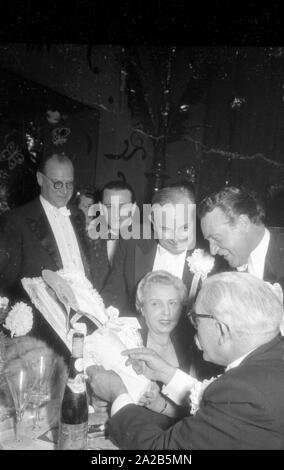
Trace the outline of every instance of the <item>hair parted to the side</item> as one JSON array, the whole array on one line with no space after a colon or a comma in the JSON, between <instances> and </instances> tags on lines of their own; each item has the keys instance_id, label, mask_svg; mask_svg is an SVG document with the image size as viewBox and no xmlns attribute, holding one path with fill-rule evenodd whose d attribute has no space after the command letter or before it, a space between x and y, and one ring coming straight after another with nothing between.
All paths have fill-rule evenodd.
<instances>
[{"instance_id":1,"label":"hair parted to the side","mask_svg":"<svg viewBox=\"0 0 284 470\"><path fill-rule=\"evenodd\" d=\"M187 293L187 289L182 280L167 271L162 270L158 270L147 273L140 281L137 287L136 296L136 307L139 312L142 307L145 300L145 296L147 295L147 290L150 285L162 284L168 286L173 286L179 294L181 305L186 305L188 296Z\"/></svg>"},{"instance_id":2,"label":"hair parted to the side","mask_svg":"<svg viewBox=\"0 0 284 470\"><path fill-rule=\"evenodd\" d=\"M218 320L226 324L230 331L231 335L239 336L252 335L264 336L273 332L278 333L284 312L282 304L280 300L270 287L262 280L247 273L231 272L224 272L209 277L204 282L196 300L195 307L199 314L209 314L214 316Z\"/></svg>"},{"instance_id":3,"label":"hair parted to the side","mask_svg":"<svg viewBox=\"0 0 284 470\"><path fill-rule=\"evenodd\" d=\"M53 158L57 160L59 164L70 163L73 165L72 161L70 157L63 153L60 153L52 152L50 153L43 153L43 154L39 161L37 171L44 173L45 171L47 162Z\"/></svg>"},{"instance_id":4,"label":"hair parted to the side","mask_svg":"<svg viewBox=\"0 0 284 470\"><path fill-rule=\"evenodd\" d=\"M217 192L215 192L204 198L199 204L197 212L200 219L202 219L207 213L212 211L216 208L221 209L229 219L230 223L234 223L237 217L242 214L246 214L248 216L252 223L259 224L263 223L265 216L265 210L256 193L243 188L239 188L231 186L227 186Z\"/></svg>"},{"instance_id":5,"label":"hair parted to the side","mask_svg":"<svg viewBox=\"0 0 284 470\"><path fill-rule=\"evenodd\" d=\"M109 182L104 185L101 191L100 200L103 201L103 199L104 191L108 189L108 190L119 191L124 190L128 190L131 194L131 201L133 204L136 200L135 194L133 189L130 184L125 181L118 180L114 180Z\"/></svg>"}]
</instances>

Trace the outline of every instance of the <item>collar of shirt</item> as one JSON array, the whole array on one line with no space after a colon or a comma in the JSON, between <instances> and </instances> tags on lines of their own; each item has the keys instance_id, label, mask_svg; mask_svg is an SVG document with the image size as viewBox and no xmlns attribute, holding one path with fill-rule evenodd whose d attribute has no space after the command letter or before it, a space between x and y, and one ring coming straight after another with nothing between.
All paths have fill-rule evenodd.
<instances>
[{"instance_id":1,"label":"collar of shirt","mask_svg":"<svg viewBox=\"0 0 284 470\"><path fill-rule=\"evenodd\" d=\"M178 277L182 279L184 268L185 261L187 250L183 251L182 253L174 254L170 252L164 248L159 244L158 244L153 266L153 271L160 270L165 270Z\"/></svg>"},{"instance_id":2,"label":"collar of shirt","mask_svg":"<svg viewBox=\"0 0 284 470\"><path fill-rule=\"evenodd\" d=\"M49 203L41 194L40 196L40 200L45 210L49 212L49 213L58 214L58 213L64 216L65 216L69 217L71 214L70 210L65 206L60 208L58 208Z\"/></svg>"},{"instance_id":3,"label":"collar of shirt","mask_svg":"<svg viewBox=\"0 0 284 470\"><path fill-rule=\"evenodd\" d=\"M248 355L256 349L257 348L255 348L251 350L244 355L232 362L226 367L225 372L227 372L229 370L239 366Z\"/></svg>"},{"instance_id":4,"label":"collar of shirt","mask_svg":"<svg viewBox=\"0 0 284 470\"><path fill-rule=\"evenodd\" d=\"M158 252L160 256L166 256L176 258L181 258L186 255L187 250L184 251L180 253L176 254L174 254L170 252L160 245L160 243L158 243Z\"/></svg>"},{"instance_id":5,"label":"collar of shirt","mask_svg":"<svg viewBox=\"0 0 284 470\"><path fill-rule=\"evenodd\" d=\"M251 252L248 261L248 272L253 275L261 279L263 278L265 259L267 252L270 239L270 232L265 227L264 235L262 239L255 249Z\"/></svg>"}]
</instances>

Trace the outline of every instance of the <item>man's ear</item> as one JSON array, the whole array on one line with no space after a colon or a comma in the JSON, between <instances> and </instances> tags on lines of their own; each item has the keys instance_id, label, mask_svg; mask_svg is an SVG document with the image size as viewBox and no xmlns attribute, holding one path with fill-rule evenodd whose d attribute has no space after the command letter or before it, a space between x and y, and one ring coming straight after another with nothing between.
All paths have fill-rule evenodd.
<instances>
[{"instance_id":1,"label":"man's ear","mask_svg":"<svg viewBox=\"0 0 284 470\"><path fill-rule=\"evenodd\" d=\"M238 220L239 223L243 230L246 232L248 231L250 226L251 222L249 218L246 214L240 214Z\"/></svg>"},{"instance_id":2,"label":"man's ear","mask_svg":"<svg viewBox=\"0 0 284 470\"><path fill-rule=\"evenodd\" d=\"M132 203L131 213L131 217L133 217L135 211L137 206L135 201L134 203Z\"/></svg>"},{"instance_id":3,"label":"man's ear","mask_svg":"<svg viewBox=\"0 0 284 470\"><path fill-rule=\"evenodd\" d=\"M108 217L108 212L106 208L102 202L99 202L99 209L100 213L104 218L106 223L109 224Z\"/></svg>"},{"instance_id":4,"label":"man's ear","mask_svg":"<svg viewBox=\"0 0 284 470\"><path fill-rule=\"evenodd\" d=\"M154 214L152 210L151 211L148 215L148 219L152 225L153 223L154 225Z\"/></svg>"},{"instance_id":5,"label":"man's ear","mask_svg":"<svg viewBox=\"0 0 284 470\"><path fill-rule=\"evenodd\" d=\"M232 338L231 337L229 327L224 323L216 320L215 325L219 332L219 337L218 344L221 345L225 343Z\"/></svg>"},{"instance_id":6,"label":"man's ear","mask_svg":"<svg viewBox=\"0 0 284 470\"><path fill-rule=\"evenodd\" d=\"M41 173L39 172L37 172L36 175L37 181L39 186L42 187L43 181L43 177Z\"/></svg>"}]
</instances>

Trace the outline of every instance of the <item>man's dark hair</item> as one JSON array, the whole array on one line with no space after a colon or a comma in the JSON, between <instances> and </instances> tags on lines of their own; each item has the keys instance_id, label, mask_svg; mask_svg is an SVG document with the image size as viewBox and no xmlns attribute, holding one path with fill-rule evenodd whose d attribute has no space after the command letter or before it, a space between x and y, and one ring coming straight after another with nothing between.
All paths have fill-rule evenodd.
<instances>
[{"instance_id":1,"label":"man's dark hair","mask_svg":"<svg viewBox=\"0 0 284 470\"><path fill-rule=\"evenodd\" d=\"M85 187L78 187L74 193L72 198L71 201L71 202L77 206L80 204L81 197L83 196L93 199L94 203L97 203L99 199L98 194L98 189L96 188L92 189Z\"/></svg>"},{"instance_id":2,"label":"man's dark hair","mask_svg":"<svg viewBox=\"0 0 284 470\"><path fill-rule=\"evenodd\" d=\"M103 200L103 196L104 192L106 189L111 190L121 191L122 190L128 190L131 194L131 202L134 203L135 201L136 200L134 191L130 184L124 181L116 180L108 182L104 185L101 191L101 196L100 198L102 202Z\"/></svg>"},{"instance_id":3,"label":"man's dark hair","mask_svg":"<svg viewBox=\"0 0 284 470\"><path fill-rule=\"evenodd\" d=\"M211 212L216 208L221 209L228 218L232 224L235 222L236 217L242 214L246 214L248 216L252 223L259 224L263 223L265 216L265 211L263 206L259 199L258 195L253 191L250 191L244 188L239 188L231 186L227 186L217 192L215 192L203 199L199 205L197 213L201 220L207 213Z\"/></svg>"},{"instance_id":4,"label":"man's dark hair","mask_svg":"<svg viewBox=\"0 0 284 470\"><path fill-rule=\"evenodd\" d=\"M51 153L43 153L43 154L39 161L37 171L44 173L46 168L46 165L49 160L53 158L56 158L59 164L60 163L64 163L68 162L72 163L72 161L68 156L63 153L58 153L55 152Z\"/></svg>"}]
</instances>

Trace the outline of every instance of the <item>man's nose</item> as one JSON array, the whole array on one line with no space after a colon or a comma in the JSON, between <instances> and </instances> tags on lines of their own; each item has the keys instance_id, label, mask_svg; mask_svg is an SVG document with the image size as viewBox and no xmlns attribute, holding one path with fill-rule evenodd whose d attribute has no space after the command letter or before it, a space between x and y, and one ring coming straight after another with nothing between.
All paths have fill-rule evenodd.
<instances>
[{"instance_id":1,"label":"man's nose","mask_svg":"<svg viewBox=\"0 0 284 470\"><path fill-rule=\"evenodd\" d=\"M62 188L60 188L61 194L62 192L65 196L67 194L68 190L66 186L66 184L63 184Z\"/></svg>"},{"instance_id":2,"label":"man's nose","mask_svg":"<svg viewBox=\"0 0 284 470\"><path fill-rule=\"evenodd\" d=\"M214 256L218 253L219 247L216 243L215 241L210 240L209 243L210 249L210 253Z\"/></svg>"}]
</instances>

